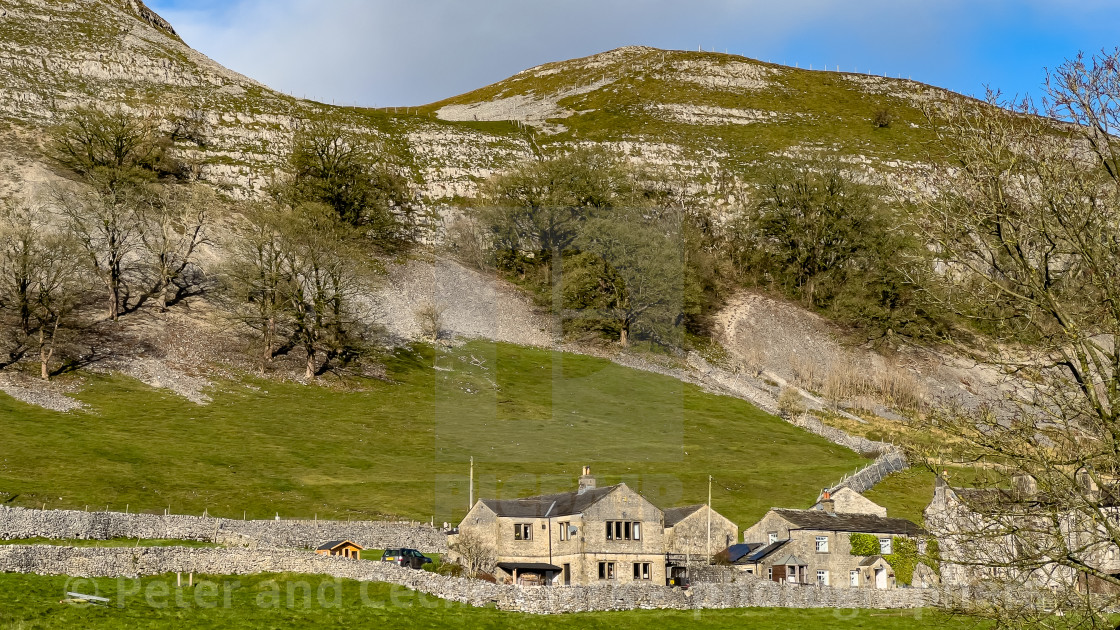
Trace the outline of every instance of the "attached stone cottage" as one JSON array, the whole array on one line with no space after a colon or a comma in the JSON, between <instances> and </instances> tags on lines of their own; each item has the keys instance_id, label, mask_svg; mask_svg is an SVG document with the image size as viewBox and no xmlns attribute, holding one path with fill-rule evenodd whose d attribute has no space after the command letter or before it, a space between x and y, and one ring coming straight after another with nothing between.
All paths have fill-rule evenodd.
<instances>
[{"instance_id":1,"label":"attached stone cottage","mask_svg":"<svg viewBox=\"0 0 1120 630\"><path fill-rule=\"evenodd\" d=\"M841 588L893 588L896 582L893 569L883 557L891 555L897 536L918 540L925 532L911 521L870 514L839 512L827 493L819 504L819 509L771 509L758 523L744 532L744 540L750 544L750 551L737 558L734 563L742 570L770 580L795 584L829 586ZM878 540L877 553L852 552L852 534L870 535Z\"/></svg>"},{"instance_id":2,"label":"attached stone cottage","mask_svg":"<svg viewBox=\"0 0 1120 630\"><path fill-rule=\"evenodd\" d=\"M1073 585L1082 593L1117 595L1120 591L1113 583L1092 575L1120 576L1120 550L1109 530L1120 522L1120 484L1100 489L1089 474L1079 473L1075 480L1082 485L1083 496L1056 497L1039 491L1036 480L1027 476L1014 477L1012 488L954 488L940 475L936 481L933 499L923 514L929 530L939 541L941 580L945 586L963 587L1008 583L1024 588L1029 586L1060 591ZM1045 560L1050 551L1060 549L1074 556L1087 570L1077 570ZM1095 512L1112 519L1089 517ZM1062 523L1060 528L1054 529L1053 522Z\"/></svg>"},{"instance_id":3,"label":"attached stone cottage","mask_svg":"<svg viewBox=\"0 0 1120 630\"><path fill-rule=\"evenodd\" d=\"M577 491L510 500L484 499L477 501L449 540L451 547L467 535L490 546L496 553L496 576L499 580L525 584L552 585L586 585L610 582L644 582L664 585L688 553L705 553L707 545L708 506L695 506L672 512L672 526L666 527L666 513L623 483L600 488L586 466ZM713 554L723 550L727 540L737 540L737 527L718 513L711 512ZM695 540L692 529L703 521L704 541Z\"/></svg>"}]
</instances>

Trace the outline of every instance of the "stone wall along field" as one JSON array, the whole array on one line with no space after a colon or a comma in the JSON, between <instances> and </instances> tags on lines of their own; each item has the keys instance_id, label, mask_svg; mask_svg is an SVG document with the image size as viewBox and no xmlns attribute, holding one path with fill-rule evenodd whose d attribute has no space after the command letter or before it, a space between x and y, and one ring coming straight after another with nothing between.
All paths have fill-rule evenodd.
<instances>
[{"instance_id":1,"label":"stone wall along field","mask_svg":"<svg viewBox=\"0 0 1120 630\"><path fill-rule=\"evenodd\" d=\"M784 585L745 575L733 583L698 584L688 590L655 585L629 583L576 587L527 587L497 584L407 569L387 563L320 556L306 552L287 550L207 549L167 547L133 548L76 548L70 547L1 545L0 550L0 571L83 577L131 577L186 572L217 576L284 572L325 575L338 578L395 584L446 600L477 607L494 606L502 610L541 614L642 609L683 609L765 607L850 609L859 608L892 609L923 608L939 604L939 592L928 589L844 589L825 587Z\"/></svg>"},{"instance_id":2,"label":"stone wall along field","mask_svg":"<svg viewBox=\"0 0 1120 630\"><path fill-rule=\"evenodd\" d=\"M127 514L115 512L93 512L0 507L0 540L36 538L59 539L102 539L125 538L164 539L203 541L236 546L306 548L314 548L327 541L347 539L367 548L408 547L431 553L444 553L448 550L446 532L421 523L381 521L257 520L246 521L220 518L176 515Z\"/></svg>"}]
</instances>

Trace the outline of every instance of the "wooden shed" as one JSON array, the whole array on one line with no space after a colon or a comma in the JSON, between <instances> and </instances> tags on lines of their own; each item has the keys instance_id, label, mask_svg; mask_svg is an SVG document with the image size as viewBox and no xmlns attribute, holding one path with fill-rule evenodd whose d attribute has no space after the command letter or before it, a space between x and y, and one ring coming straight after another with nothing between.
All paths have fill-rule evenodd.
<instances>
[{"instance_id":1,"label":"wooden shed","mask_svg":"<svg viewBox=\"0 0 1120 630\"><path fill-rule=\"evenodd\" d=\"M320 555L335 556L341 556L346 558L359 559L363 547L348 540L338 540L327 542L317 548L316 553Z\"/></svg>"}]
</instances>

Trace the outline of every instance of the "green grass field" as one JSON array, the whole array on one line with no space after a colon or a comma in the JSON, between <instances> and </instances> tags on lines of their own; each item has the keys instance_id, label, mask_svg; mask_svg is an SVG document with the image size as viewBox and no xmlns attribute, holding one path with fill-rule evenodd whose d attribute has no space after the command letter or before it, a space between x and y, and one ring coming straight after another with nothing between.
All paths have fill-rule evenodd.
<instances>
[{"instance_id":1,"label":"green grass field","mask_svg":"<svg viewBox=\"0 0 1120 630\"><path fill-rule=\"evenodd\" d=\"M753 609L688 611L644 611L535 616L467 606L440 600L399 587L292 574L225 577L195 576L195 589L176 588L174 575L149 577L140 581L128 579L75 579L0 573L0 627L18 629L45 628L246 628L299 627L406 628L477 628L610 629L683 628L777 630L805 628L900 630L953 630L977 627L971 620L951 618L928 610L908 611ZM99 606L59 603L69 590L109 598L109 605Z\"/></svg>"},{"instance_id":2,"label":"green grass field","mask_svg":"<svg viewBox=\"0 0 1120 630\"><path fill-rule=\"evenodd\" d=\"M741 400L709 394L671 378L625 368L600 359L500 344L474 342L448 352L421 347L387 357L388 379L312 387L252 378L219 381L211 393L214 402L203 407L125 377L88 375L79 396L90 408L65 415L26 405L0 394L0 502L31 507L148 511L258 518L362 518L388 516L455 522L466 512L469 457L475 460L475 497L514 497L573 488L582 464L591 464L602 485L625 481L663 507L706 501L708 475L713 475L713 506L745 528L772 506L808 507L820 490L867 460L758 410ZM904 499L885 495L888 507ZM929 501L926 495L904 500Z\"/></svg>"}]
</instances>

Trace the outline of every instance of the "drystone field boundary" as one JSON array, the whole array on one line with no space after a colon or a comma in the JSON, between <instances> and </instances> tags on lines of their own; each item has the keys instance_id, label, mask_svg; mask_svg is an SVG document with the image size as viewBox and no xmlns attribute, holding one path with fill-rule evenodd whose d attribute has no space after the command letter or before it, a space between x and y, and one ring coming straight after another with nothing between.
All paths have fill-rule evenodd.
<instances>
[{"instance_id":1,"label":"drystone field boundary","mask_svg":"<svg viewBox=\"0 0 1120 630\"><path fill-rule=\"evenodd\" d=\"M642 609L706 609L760 607L853 609L909 609L936 606L940 601L940 592L930 589L843 589L827 587L785 585L745 575L731 583L702 583L685 590L656 585L627 584L580 587L522 587L439 575L431 572L412 570L385 563L322 556L290 550L207 549L172 547L128 548L89 548L0 545L0 572L27 573L81 577L133 577L188 572L211 576L223 576L268 573L316 574L339 578L399 585L429 595L475 607L489 606L508 611L545 614Z\"/></svg>"},{"instance_id":2,"label":"drystone field boundary","mask_svg":"<svg viewBox=\"0 0 1120 630\"><path fill-rule=\"evenodd\" d=\"M38 510L15 507L0 507L0 539L7 540L42 538L57 540L126 538L192 540L244 547L313 548L329 540L350 540L366 548L407 547L431 553L445 553L448 549L446 532L423 523L382 521L260 520L241 520L181 515L128 514L116 512L90 512L66 510Z\"/></svg>"}]
</instances>

